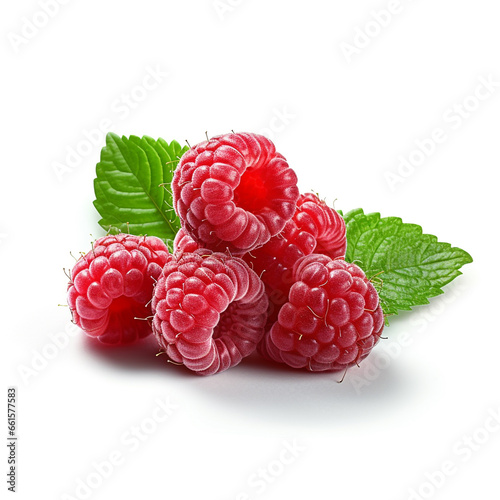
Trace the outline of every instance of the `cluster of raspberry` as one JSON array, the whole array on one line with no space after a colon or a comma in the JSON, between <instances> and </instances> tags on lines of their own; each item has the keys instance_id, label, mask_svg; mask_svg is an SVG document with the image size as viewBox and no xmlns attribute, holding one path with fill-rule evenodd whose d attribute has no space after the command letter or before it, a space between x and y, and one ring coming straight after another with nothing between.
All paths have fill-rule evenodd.
<instances>
[{"instance_id":1,"label":"cluster of raspberry","mask_svg":"<svg viewBox=\"0 0 500 500\"><path fill-rule=\"evenodd\" d=\"M73 269L68 291L68 301L75 322L89 335L109 344L127 344L152 333L170 360L203 376L218 373L238 364L245 357L257 351L268 360L311 371L332 371L345 370L365 358L379 339L384 326L384 317L376 290L357 265L345 261L346 230L343 218L315 194L299 194L297 176L269 139L253 133L230 133L210 139L188 150L180 159L171 185L175 210L181 220L181 228L175 239L173 254L159 238L124 234L103 237L96 241L91 251L80 258Z\"/></svg>"}]
</instances>

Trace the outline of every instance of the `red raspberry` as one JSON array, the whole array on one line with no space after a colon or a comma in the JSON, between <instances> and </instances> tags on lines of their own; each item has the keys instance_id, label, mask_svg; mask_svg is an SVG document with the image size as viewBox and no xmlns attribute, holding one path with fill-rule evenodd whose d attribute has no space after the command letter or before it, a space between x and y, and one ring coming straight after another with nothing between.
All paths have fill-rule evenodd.
<instances>
[{"instance_id":1,"label":"red raspberry","mask_svg":"<svg viewBox=\"0 0 500 500\"><path fill-rule=\"evenodd\" d=\"M169 254L167 246L158 238L120 234L115 236L106 236L96 240L91 251L78 260L71 272L71 281L68 287L68 303L73 315L74 322L90 336L98 338L101 342L109 344L128 344L151 333L152 329L148 321L133 319L151 316L150 304L154 282L160 274Z\"/></svg>"},{"instance_id":2,"label":"red raspberry","mask_svg":"<svg viewBox=\"0 0 500 500\"><path fill-rule=\"evenodd\" d=\"M195 241L214 250L228 250L234 254L241 254L263 245L273 236L279 233L294 214L298 196L297 177L282 155L276 152L274 144L262 135L244 133L232 133L213 138L198 145L186 152L182 157L176 170L172 183L174 206L184 229Z\"/></svg>"},{"instance_id":3,"label":"red raspberry","mask_svg":"<svg viewBox=\"0 0 500 500\"><path fill-rule=\"evenodd\" d=\"M200 248L200 245L197 243L181 228L177 233L174 240L174 253L183 253L187 252L191 253Z\"/></svg>"},{"instance_id":4,"label":"red raspberry","mask_svg":"<svg viewBox=\"0 0 500 500\"><path fill-rule=\"evenodd\" d=\"M293 267L299 259L312 253L323 253L333 258L344 257L346 246L346 232L344 220L335 210L329 207L314 194L309 193L300 195L294 216L286 225L282 233L274 237L264 246L245 255L244 260L259 274L266 285L272 308L268 320L269 327L276 321L280 306L288 300L288 292L294 281L292 274Z\"/></svg>"},{"instance_id":5,"label":"red raspberry","mask_svg":"<svg viewBox=\"0 0 500 500\"><path fill-rule=\"evenodd\" d=\"M324 255L313 254L300 260L293 269L293 276L296 282L290 289L289 300L280 310L278 320L266 335L260 347L261 351L269 358L296 368L305 368L311 371L341 370L358 363L367 356L379 339L384 326L384 319L377 292L360 268L343 260L333 260Z\"/></svg>"},{"instance_id":6,"label":"red raspberry","mask_svg":"<svg viewBox=\"0 0 500 500\"><path fill-rule=\"evenodd\" d=\"M309 232L316 238L317 244L314 252L327 255L333 259L338 258L344 258L347 246L346 233L346 229L344 220L334 209L330 207L316 195L312 193L308 193L300 196L298 203L299 210L293 218L301 229Z\"/></svg>"},{"instance_id":7,"label":"red raspberry","mask_svg":"<svg viewBox=\"0 0 500 500\"><path fill-rule=\"evenodd\" d=\"M268 302L263 283L242 259L200 248L193 253L186 253L170 256L155 287L152 305L154 314L153 331L160 345L172 361L183 364L200 375L208 375L220 372L238 364L242 359L252 353L263 336Z\"/></svg>"}]
</instances>

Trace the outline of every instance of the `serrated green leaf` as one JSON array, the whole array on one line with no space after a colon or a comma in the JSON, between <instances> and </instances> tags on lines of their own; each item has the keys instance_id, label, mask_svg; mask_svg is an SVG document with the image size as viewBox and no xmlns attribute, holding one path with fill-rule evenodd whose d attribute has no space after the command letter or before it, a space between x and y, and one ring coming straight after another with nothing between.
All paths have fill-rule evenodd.
<instances>
[{"instance_id":1,"label":"serrated green leaf","mask_svg":"<svg viewBox=\"0 0 500 500\"><path fill-rule=\"evenodd\" d=\"M128 232L132 234L156 236L165 239L173 239L180 226L178 218L173 210L170 186L175 168L180 158L188 149L175 141L168 143L162 139L155 140L146 136L141 138L136 136L120 137L110 132L106 138L106 146L102 149L100 161L96 167L97 176L94 182L95 198L94 205L102 218L99 223L105 230Z\"/></svg>"},{"instance_id":2,"label":"serrated green leaf","mask_svg":"<svg viewBox=\"0 0 500 500\"><path fill-rule=\"evenodd\" d=\"M427 304L429 298L443 293L442 288L462 273L458 270L464 265L473 261L472 257L462 249L453 247L449 244L441 242L433 235L423 234L421 227L415 224L403 223L400 218L393 217L381 218L379 213L365 214L362 209L356 209L344 214L347 230L347 243L346 260L357 264L364 270L368 278L372 280L379 293L385 315L396 314L401 310L410 310L413 306Z\"/></svg>"}]
</instances>

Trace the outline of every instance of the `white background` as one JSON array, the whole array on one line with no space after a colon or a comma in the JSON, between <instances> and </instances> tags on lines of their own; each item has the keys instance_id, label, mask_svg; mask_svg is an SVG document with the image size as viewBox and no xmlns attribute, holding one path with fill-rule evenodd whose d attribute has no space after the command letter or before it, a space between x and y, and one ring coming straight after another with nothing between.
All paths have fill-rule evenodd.
<instances>
[{"instance_id":1,"label":"white background","mask_svg":"<svg viewBox=\"0 0 500 500\"><path fill-rule=\"evenodd\" d=\"M473 97L482 79L500 83L499 5L490 0L343 1L221 0L217 9L212 0L180 1L69 0L45 17L38 1L3 2L0 17L2 150L0 191L2 364L3 388L18 386L18 499L109 498L297 499L302 498L441 499L498 498L499 427L489 415L499 414L499 366L497 216L500 115L500 87L479 88L480 102ZM475 262L430 305L395 318L371 356L339 385L340 374L312 374L279 369L252 359L220 375L202 378L165 362L152 342L118 350L100 349L80 334L69 336L69 311L63 307L67 280L61 269L75 263L68 252L89 251L91 238L103 235L92 204L95 167L104 138L97 130L103 119L115 133L145 135L193 143L231 130L267 133L298 174L302 191L313 189L342 210L359 207L423 225L423 230L470 252ZM397 174L401 156L408 158L419 140L429 139L438 127L447 137L392 189L386 172ZM107 478L98 477L93 465L119 453L122 459ZM178 406L164 423L155 423L157 397ZM153 90L139 89L150 68L164 74ZM131 438L134 426L143 427L141 444ZM68 150L84 152L68 166ZM437 472L445 461L453 472L445 476ZM373 16L391 6L393 15ZM124 94L138 98L126 106ZM298 449L295 455L285 451L287 444ZM464 101L469 111L457 118ZM92 483L87 492L81 481Z\"/></svg>"}]
</instances>

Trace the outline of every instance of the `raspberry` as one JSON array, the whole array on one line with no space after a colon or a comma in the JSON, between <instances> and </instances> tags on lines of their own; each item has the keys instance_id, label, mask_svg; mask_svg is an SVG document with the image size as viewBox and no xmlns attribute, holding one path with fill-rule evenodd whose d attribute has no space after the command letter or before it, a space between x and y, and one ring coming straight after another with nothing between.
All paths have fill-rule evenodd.
<instances>
[{"instance_id":1,"label":"raspberry","mask_svg":"<svg viewBox=\"0 0 500 500\"><path fill-rule=\"evenodd\" d=\"M182 253L187 252L191 253L200 248L200 246L181 228L177 233L174 240L174 253Z\"/></svg>"},{"instance_id":2,"label":"raspberry","mask_svg":"<svg viewBox=\"0 0 500 500\"><path fill-rule=\"evenodd\" d=\"M172 361L183 364L200 375L208 375L220 372L238 364L242 359L252 353L263 336L268 302L263 283L242 259L204 249L199 249L192 253L186 253L170 256L155 287L152 304L154 314L153 331L160 345Z\"/></svg>"},{"instance_id":3,"label":"raspberry","mask_svg":"<svg viewBox=\"0 0 500 500\"><path fill-rule=\"evenodd\" d=\"M151 333L152 329L148 321L133 319L151 316L150 304L154 282L160 274L169 254L167 246L158 238L120 234L115 236L106 236L96 240L91 251L78 260L71 272L71 281L68 287L68 303L73 315L73 321L89 335L107 344L128 344Z\"/></svg>"},{"instance_id":4,"label":"raspberry","mask_svg":"<svg viewBox=\"0 0 500 500\"><path fill-rule=\"evenodd\" d=\"M262 247L244 256L244 260L259 274L266 285L272 308L269 317L269 327L276 321L280 306L287 301L290 287L293 283L292 270L294 265L299 259L312 253L324 253L332 258L344 257L346 246L346 232L344 220L336 211L329 207L314 194L309 193L300 195L297 204L297 209L293 217L286 225L282 233L274 237Z\"/></svg>"},{"instance_id":5,"label":"raspberry","mask_svg":"<svg viewBox=\"0 0 500 500\"><path fill-rule=\"evenodd\" d=\"M282 155L276 152L274 144L262 135L243 133L232 133L213 138L194 147L183 155L175 172L172 184L174 206L186 233L202 246L239 255L263 245L273 236L282 231L286 223L293 216L298 196L297 177Z\"/></svg>"},{"instance_id":6,"label":"raspberry","mask_svg":"<svg viewBox=\"0 0 500 500\"><path fill-rule=\"evenodd\" d=\"M298 227L309 232L316 238L317 244L314 252L318 254L325 254L333 259L344 257L347 245L346 234L346 229L344 220L334 209L330 207L316 195L311 193L300 196L298 203L299 211L294 217Z\"/></svg>"},{"instance_id":7,"label":"raspberry","mask_svg":"<svg viewBox=\"0 0 500 500\"><path fill-rule=\"evenodd\" d=\"M297 262L293 271L293 276L296 281L292 286L289 293L289 300L280 310L278 320L267 334L259 348L265 356L295 368L305 368L311 371L341 370L358 363L367 356L379 339L384 326L384 319L377 292L360 268L343 260L333 260L324 255L312 254Z\"/></svg>"}]
</instances>

